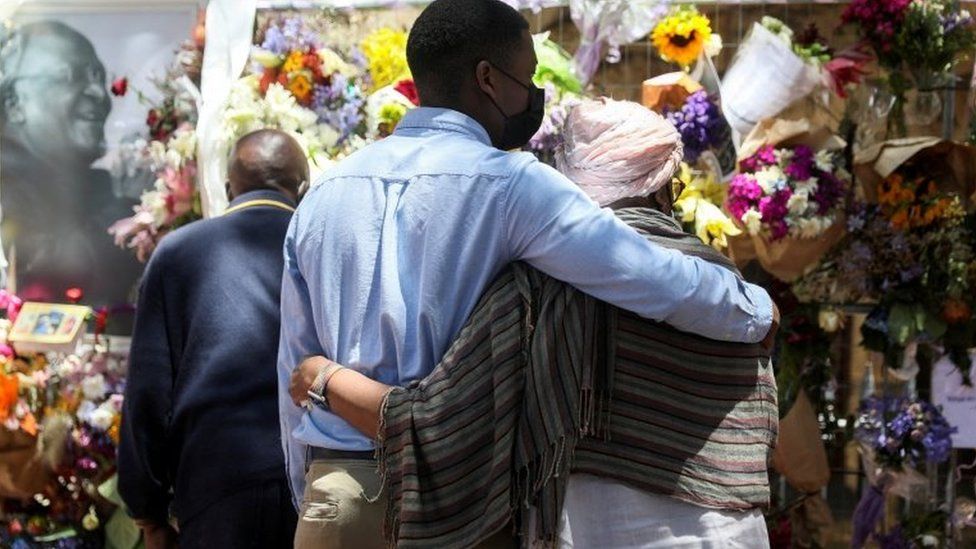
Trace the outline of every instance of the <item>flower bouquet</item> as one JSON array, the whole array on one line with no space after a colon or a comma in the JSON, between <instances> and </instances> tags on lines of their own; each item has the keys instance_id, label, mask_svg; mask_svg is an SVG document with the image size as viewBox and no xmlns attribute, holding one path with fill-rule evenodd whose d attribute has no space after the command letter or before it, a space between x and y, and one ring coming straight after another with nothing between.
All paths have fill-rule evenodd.
<instances>
[{"instance_id":1,"label":"flower bouquet","mask_svg":"<svg viewBox=\"0 0 976 549\"><path fill-rule=\"evenodd\" d=\"M888 73L888 82L896 99L892 121L901 134L906 133L906 115L911 121L923 126L934 121L941 109L941 102L933 90L949 88L955 78L951 73L955 64L976 45L976 30L969 12L961 9L959 3L948 0L853 0L842 15L845 23L856 25L861 36L874 51L879 63ZM906 103L908 90L913 87L917 88L914 101Z\"/></svg>"},{"instance_id":2,"label":"flower bouquet","mask_svg":"<svg viewBox=\"0 0 976 549\"><path fill-rule=\"evenodd\" d=\"M692 169L687 163L682 163L676 178L681 188L674 203L674 210L683 223L686 230L695 234L705 243L719 250L725 249L728 245L728 237L741 235L741 231L721 208L725 200L726 186L719 183L712 172Z\"/></svg>"},{"instance_id":3,"label":"flower bouquet","mask_svg":"<svg viewBox=\"0 0 976 549\"><path fill-rule=\"evenodd\" d=\"M196 39L183 43L165 77L153 79L161 100L152 103L140 93L142 101L150 104L146 119L148 139L142 142L139 152L142 161L147 163L155 179L153 188L143 192L132 216L118 221L108 229L118 246L133 250L139 261L146 262L162 237L170 231L202 217L196 180L196 142L195 131L199 80L204 46L202 22L195 31Z\"/></svg>"},{"instance_id":4,"label":"flower bouquet","mask_svg":"<svg viewBox=\"0 0 976 549\"><path fill-rule=\"evenodd\" d=\"M796 280L810 264L816 263L836 242L842 234L843 226L841 219L850 177L842 165L841 155L837 151L825 150L816 151L807 145L779 146L766 145L740 163L740 173L730 181L725 207L731 215L748 233L756 250L756 257L767 271L785 281Z\"/></svg>"},{"instance_id":5,"label":"flower bouquet","mask_svg":"<svg viewBox=\"0 0 976 549\"><path fill-rule=\"evenodd\" d=\"M300 18L292 17L269 24L260 43L252 52L257 79L248 76L239 81L236 94L232 93L228 115L228 147L245 133L263 128L276 128L293 133L305 145L312 159L349 138L364 133L365 119L364 113L365 95L357 80L358 70L334 51L321 45L317 35L305 26Z\"/></svg>"},{"instance_id":6,"label":"flower bouquet","mask_svg":"<svg viewBox=\"0 0 976 549\"><path fill-rule=\"evenodd\" d=\"M367 137L375 139L389 136L406 113L419 105L419 97L408 68L405 51L407 36L405 32L384 27L370 34L362 41L360 46L366 61L372 91L366 101Z\"/></svg>"},{"instance_id":7,"label":"flower bouquet","mask_svg":"<svg viewBox=\"0 0 976 549\"><path fill-rule=\"evenodd\" d=\"M139 261L146 262L160 241L167 233L202 217L199 192L196 185L196 136L192 124L186 123L166 136L166 140L150 141L149 150L152 165L157 177L152 190L143 193L140 204L135 207L135 215L118 221L108 229L114 237L117 245L134 250Z\"/></svg>"},{"instance_id":8,"label":"flower bouquet","mask_svg":"<svg viewBox=\"0 0 976 549\"><path fill-rule=\"evenodd\" d=\"M722 109L731 126L738 134L740 139L748 134L761 121L775 116L796 102L810 95L822 81L820 68L795 52L791 41L784 40L782 29L771 30L761 23L757 22L738 50L721 83Z\"/></svg>"},{"instance_id":9,"label":"flower bouquet","mask_svg":"<svg viewBox=\"0 0 976 549\"><path fill-rule=\"evenodd\" d=\"M860 443L869 482L854 513L852 547L861 547L874 532L884 515L886 497L889 493L898 495L909 501L924 501L928 499L930 480L917 469L947 462L952 448L952 434L957 430L947 422L939 409L927 401L915 399L870 397L863 401L855 425L855 438Z\"/></svg>"}]
</instances>

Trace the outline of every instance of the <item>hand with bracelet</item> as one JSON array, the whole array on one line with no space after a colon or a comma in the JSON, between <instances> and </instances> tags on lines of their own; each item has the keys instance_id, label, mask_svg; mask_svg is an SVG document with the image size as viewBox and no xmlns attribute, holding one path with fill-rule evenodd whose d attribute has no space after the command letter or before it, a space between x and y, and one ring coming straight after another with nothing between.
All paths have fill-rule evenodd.
<instances>
[{"instance_id":1,"label":"hand with bracelet","mask_svg":"<svg viewBox=\"0 0 976 549\"><path fill-rule=\"evenodd\" d=\"M351 369L342 366L322 356L310 356L305 358L291 374L289 393L296 406L310 408L310 403L316 402L323 408L339 416L367 436L375 437L378 429L381 405L386 394L391 388Z\"/></svg>"}]
</instances>

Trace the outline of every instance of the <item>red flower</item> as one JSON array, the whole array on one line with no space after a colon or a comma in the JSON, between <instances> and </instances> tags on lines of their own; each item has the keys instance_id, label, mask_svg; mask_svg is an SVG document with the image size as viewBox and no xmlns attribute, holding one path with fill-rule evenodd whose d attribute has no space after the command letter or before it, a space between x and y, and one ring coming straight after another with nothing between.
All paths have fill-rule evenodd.
<instances>
[{"instance_id":1,"label":"red flower","mask_svg":"<svg viewBox=\"0 0 976 549\"><path fill-rule=\"evenodd\" d=\"M109 311L107 307L103 307L98 309L95 315L95 334L100 335L104 333L107 325L109 315Z\"/></svg>"},{"instance_id":2,"label":"red flower","mask_svg":"<svg viewBox=\"0 0 976 549\"><path fill-rule=\"evenodd\" d=\"M267 90L272 83L278 79L278 73L277 69L267 68L263 73L259 83L259 90L262 96L266 94Z\"/></svg>"},{"instance_id":3,"label":"red flower","mask_svg":"<svg viewBox=\"0 0 976 549\"><path fill-rule=\"evenodd\" d=\"M70 303L75 304L79 303L83 298L84 294L82 289L77 287L73 287L68 289L65 293L65 297Z\"/></svg>"},{"instance_id":4,"label":"red flower","mask_svg":"<svg viewBox=\"0 0 976 549\"><path fill-rule=\"evenodd\" d=\"M412 104L419 106L419 96L414 81L411 79L405 79L397 83L394 88L398 92L408 99Z\"/></svg>"},{"instance_id":5,"label":"red flower","mask_svg":"<svg viewBox=\"0 0 976 549\"><path fill-rule=\"evenodd\" d=\"M872 59L871 55L866 52L860 45L838 53L834 58L824 64L824 68L827 72L829 84L834 92L841 98L847 98L846 87L850 84L860 84L862 77L868 73L865 67Z\"/></svg>"},{"instance_id":6,"label":"red flower","mask_svg":"<svg viewBox=\"0 0 976 549\"><path fill-rule=\"evenodd\" d=\"M116 79L111 86L111 90L112 94L118 97L124 96L127 92L128 86L128 82L126 77Z\"/></svg>"},{"instance_id":7,"label":"red flower","mask_svg":"<svg viewBox=\"0 0 976 549\"><path fill-rule=\"evenodd\" d=\"M159 112L155 109L150 109L147 116L146 123L151 129L155 127L160 120Z\"/></svg>"}]
</instances>

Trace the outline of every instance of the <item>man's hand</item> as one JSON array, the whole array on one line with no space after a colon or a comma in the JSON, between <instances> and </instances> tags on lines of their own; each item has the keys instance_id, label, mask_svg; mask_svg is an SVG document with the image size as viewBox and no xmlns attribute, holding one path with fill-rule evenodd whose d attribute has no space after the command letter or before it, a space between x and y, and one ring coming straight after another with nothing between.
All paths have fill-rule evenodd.
<instances>
[{"instance_id":1,"label":"man's hand","mask_svg":"<svg viewBox=\"0 0 976 549\"><path fill-rule=\"evenodd\" d=\"M178 547L178 533L168 524L142 520L136 522L143 534L146 549L174 549Z\"/></svg>"},{"instance_id":2,"label":"man's hand","mask_svg":"<svg viewBox=\"0 0 976 549\"><path fill-rule=\"evenodd\" d=\"M297 406L303 407L309 399L308 393L318 374L332 362L322 356L310 356L305 358L297 368L292 373L290 380L289 392L292 399Z\"/></svg>"},{"instance_id":3,"label":"man's hand","mask_svg":"<svg viewBox=\"0 0 976 549\"><path fill-rule=\"evenodd\" d=\"M761 343L764 348L770 351L772 351L780 324L781 319L779 310L775 303L773 303L772 320L768 334L766 336Z\"/></svg>"}]
</instances>

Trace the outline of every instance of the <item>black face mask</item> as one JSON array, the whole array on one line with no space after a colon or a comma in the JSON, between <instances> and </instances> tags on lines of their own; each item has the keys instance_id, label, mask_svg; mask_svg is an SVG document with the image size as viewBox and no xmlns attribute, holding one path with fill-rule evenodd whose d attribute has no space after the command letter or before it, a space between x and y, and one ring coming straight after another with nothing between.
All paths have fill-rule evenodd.
<instances>
[{"instance_id":1,"label":"black face mask","mask_svg":"<svg viewBox=\"0 0 976 549\"><path fill-rule=\"evenodd\" d=\"M500 68L494 67L500 72L529 91L530 101L528 108L523 112L510 116L505 113L494 99L488 96L492 103L505 119L502 135L495 146L502 150L509 150L523 148L540 128L545 112L545 90L532 86L527 85Z\"/></svg>"}]
</instances>

